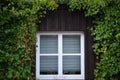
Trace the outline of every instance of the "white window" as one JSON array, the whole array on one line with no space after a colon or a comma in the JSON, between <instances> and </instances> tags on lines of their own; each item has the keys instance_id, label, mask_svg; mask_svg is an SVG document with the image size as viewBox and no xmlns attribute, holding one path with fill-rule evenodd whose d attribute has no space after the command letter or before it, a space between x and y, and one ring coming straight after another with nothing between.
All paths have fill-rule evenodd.
<instances>
[{"instance_id":1,"label":"white window","mask_svg":"<svg viewBox=\"0 0 120 80\"><path fill-rule=\"evenodd\" d=\"M84 69L85 65L84 67L84 35L81 31L81 33L72 33L68 32L70 33L37 33L37 40L36 57L36 79L45 80L51 80L49 79L56 80L58 79L63 80L76 79L81 80L79 79L84 79L85 72Z\"/></svg>"}]
</instances>

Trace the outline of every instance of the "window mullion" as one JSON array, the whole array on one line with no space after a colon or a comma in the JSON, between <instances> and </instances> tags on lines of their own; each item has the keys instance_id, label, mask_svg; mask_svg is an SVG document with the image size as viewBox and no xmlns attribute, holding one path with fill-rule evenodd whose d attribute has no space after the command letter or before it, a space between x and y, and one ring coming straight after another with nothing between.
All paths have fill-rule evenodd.
<instances>
[{"instance_id":1,"label":"window mullion","mask_svg":"<svg viewBox=\"0 0 120 80\"><path fill-rule=\"evenodd\" d=\"M58 37L58 56L59 54L58 58L59 56L58 65L59 69L58 67L59 72L58 70L59 73L59 76L62 76L62 70L63 72L62 67L63 67L62 64L62 34L59 34Z\"/></svg>"}]
</instances>

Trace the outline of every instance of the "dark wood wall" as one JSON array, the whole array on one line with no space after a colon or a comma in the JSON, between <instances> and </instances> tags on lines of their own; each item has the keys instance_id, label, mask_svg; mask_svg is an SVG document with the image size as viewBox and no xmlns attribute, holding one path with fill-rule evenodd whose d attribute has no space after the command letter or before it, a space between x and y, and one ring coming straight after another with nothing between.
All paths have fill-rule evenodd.
<instances>
[{"instance_id":1,"label":"dark wood wall","mask_svg":"<svg viewBox=\"0 0 120 80\"><path fill-rule=\"evenodd\" d=\"M83 31L85 35L85 79L88 80L92 80L94 79L94 75L95 61L94 55L92 50L92 46L93 42L92 38L90 34L89 28L92 27L92 17L85 17L84 12L85 11L78 11L78 10L71 12L68 10L68 6L64 5L61 5L57 10L53 11L48 11L45 18L42 19L42 23L40 25L39 23L38 31L40 32L45 31L43 32L54 31Z\"/></svg>"}]
</instances>

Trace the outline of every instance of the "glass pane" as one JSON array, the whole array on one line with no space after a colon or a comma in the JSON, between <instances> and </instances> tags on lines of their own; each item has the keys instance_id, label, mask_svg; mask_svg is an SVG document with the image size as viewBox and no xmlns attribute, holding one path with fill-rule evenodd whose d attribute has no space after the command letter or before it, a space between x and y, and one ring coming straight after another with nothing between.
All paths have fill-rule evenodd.
<instances>
[{"instance_id":1,"label":"glass pane","mask_svg":"<svg viewBox=\"0 0 120 80\"><path fill-rule=\"evenodd\" d=\"M63 56L63 74L81 74L81 69L80 71L81 67L81 59L80 58L82 57L78 56Z\"/></svg>"},{"instance_id":2,"label":"glass pane","mask_svg":"<svg viewBox=\"0 0 120 80\"><path fill-rule=\"evenodd\" d=\"M40 59L40 74L58 74L58 57L56 56L41 56Z\"/></svg>"},{"instance_id":3,"label":"glass pane","mask_svg":"<svg viewBox=\"0 0 120 80\"><path fill-rule=\"evenodd\" d=\"M64 35L63 38L63 53L80 53L80 35Z\"/></svg>"},{"instance_id":4,"label":"glass pane","mask_svg":"<svg viewBox=\"0 0 120 80\"><path fill-rule=\"evenodd\" d=\"M40 38L40 52L41 54L45 54L58 53L58 36L56 35L41 35Z\"/></svg>"}]
</instances>

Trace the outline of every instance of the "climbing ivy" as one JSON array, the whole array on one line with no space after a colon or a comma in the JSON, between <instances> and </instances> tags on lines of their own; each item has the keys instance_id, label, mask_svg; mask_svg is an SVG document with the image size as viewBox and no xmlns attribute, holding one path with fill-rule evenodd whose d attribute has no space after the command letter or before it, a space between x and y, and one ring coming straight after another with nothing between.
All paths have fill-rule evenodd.
<instances>
[{"instance_id":1,"label":"climbing ivy","mask_svg":"<svg viewBox=\"0 0 120 80\"><path fill-rule=\"evenodd\" d=\"M0 79L3 80L20 80L24 79L27 80L31 80L35 79L34 76L34 66L34 51L36 39L35 38L36 31L37 25L41 20L42 17L45 17L45 15L49 10L53 10L57 8L59 4L66 4L69 6L69 10L71 11L76 10L84 10L86 16L92 16L94 20L93 25L94 26L91 30L91 34L93 35L94 39L93 49L96 56L96 58L100 61L96 64L96 68L94 72L95 74L95 79L98 80L117 80L118 77L120 73L120 44L120 0L0 0Z\"/></svg>"},{"instance_id":2,"label":"climbing ivy","mask_svg":"<svg viewBox=\"0 0 120 80\"><path fill-rule=\"evenodd\" d=\"M46 10L54 10L57 6L53 0L44 0L40 1L28 0L0 0L0 80L33 80L34 78L34 70L35 72L34 65L35 67L34 58L35 53L34 51L36 39L35 37L38 20L39 17L39 19L45 16Z\"/></svg>"},{"instance_id":3,"label":"climbing ivy","mask_svg":"<svg viewBox=\"0 0 120 80\"><path fill-rule=\"evenodd\" d=\"M92 29L92 34L94 37L94 43L93 48L96 55L96 58L99 58L100 62L97 63L97 66L95 70L95 74L96 80L118 80L118 76L120 75L120 48L119 50L120 46L120 2L115 1L111 1L110 4L103 9L101 10L101 14L98 15L100 16L95 19L95 26L93 30Z\"/></svg>"}]
</instances>

